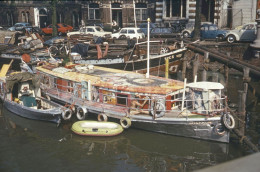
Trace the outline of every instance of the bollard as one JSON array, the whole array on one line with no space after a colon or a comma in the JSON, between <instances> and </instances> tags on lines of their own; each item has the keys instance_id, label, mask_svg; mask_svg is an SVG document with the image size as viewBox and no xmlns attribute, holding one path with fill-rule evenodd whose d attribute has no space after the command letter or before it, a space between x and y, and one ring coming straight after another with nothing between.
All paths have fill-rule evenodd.
<instances>
[{"instance_id":1,"label":"bollard","mask_svg":"<svg viewBox=\"0 0 260 172\"><path fill-rule=\"evenodd\" d=\"M183 81L186 76L187 60L187 57L184 57L183 61L182 72L182 79Z\"/></svg>"},{"instance_id":2,"label":"bollard","mask_svg":"<svg viewBox=\"0 0 260 172\"><path fill-rule=\"evenodd\" d=\"M218 82L218 73L214 72L212 74L212 82Z\"/></svg>"},{"instance_id":3,"label":"bollard","mask_svg":"<svg viewBox=\"0 0 260 172\"><path fill-rule=\"evenodd\" d=\"M194 62L193 60L193 77L194 79L197 74L199 65L199 61L197 57Z\"/></svg>"},{"instance_id":4,"label":"bollard","mask_svg":"<svg viewBox=\"0 0 260 172\"><path fill-rule=\"evenodd\" d=\"M202 81L206 81L207 79L207 71L204 69L202 73Z\"/></svg>"}]
</instances>

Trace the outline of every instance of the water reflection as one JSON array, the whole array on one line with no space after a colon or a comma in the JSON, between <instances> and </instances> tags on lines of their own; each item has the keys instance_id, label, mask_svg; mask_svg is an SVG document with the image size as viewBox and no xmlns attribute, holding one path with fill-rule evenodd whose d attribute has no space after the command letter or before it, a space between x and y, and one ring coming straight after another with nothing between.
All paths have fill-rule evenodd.
<instances>
[{"instance_id":1,"label":"water reflection","mask_svg":"<svg viewBox=\"0 0 260 172\"><path fill-rule=\"evenodd\" d=\"M153 171L190 171L217 164L229 160L238 156L229 152L229 144L203 141L199 140L165 135L133 129L125 130L121 135L113 137L84 137L73 134L70 130L72 123L65 124L57 128L55 124L22 118L11 113L3 109L3 116L0 121L0 135L1 139L0 146L5 148L0 150L0 156L3 161L0 161L0 171L4 171L8 169L12 171L29 171L39 170L39 163L43 164L39 171L53 171L62 171L67 171L71 170L76 171Z\"/></svg>"}]
</instances>

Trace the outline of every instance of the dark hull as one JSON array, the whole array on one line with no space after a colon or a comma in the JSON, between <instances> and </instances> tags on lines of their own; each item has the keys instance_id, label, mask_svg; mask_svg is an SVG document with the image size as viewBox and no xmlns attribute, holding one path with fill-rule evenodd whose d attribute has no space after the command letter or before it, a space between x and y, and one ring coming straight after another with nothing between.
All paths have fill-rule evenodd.
<instances>
[{"instance_id":1,"label":"dark hull","mask_svg":"<svg viewBox=\"0 0 260 172\"><path fill-rule=\"evenodd\" d=\"M196 120L192 121L192 119L189 119L189 121L173 121L175 120L169 121L163 121L165 122L155 120L151 121L142 120L133 120L132 127L149 131L166 134L186 137L199 139L206 140L222 142L228 143L229 141L229 135L230 133L227 129L224 134L218 134L213 126L215 126L220 123L220 119L219 121L213 120L215 121L208 120L206 123L205 120L200 120L202 121Z\"/></svg>"},{"instance_id":2,"label":"dark hull","mask_svg":"<svg viewBox=\"0 0 260 172\"><path fill-rule=\"evenodd\" d=\"M129 71L131 71L145 69L147 68L147 59L133 61L133 63L126 63L123 58L118 58L116 59L105 59L95 60L87 59L83 60L75 61L75 63L84 64L90 64L105 67L116 69L121 69ZM151 58L150 61L150 68L166 64L164 58ZM179 60L179 58L173 58L168 61L171 62Z\"/></svg>"},{"instance_id":3,"label":"dark hull","mask_svg":"<svg viewBox=\"0 0 260 172\"><path fill-rule=\"evenodd\" d=\"M61 121L61 114L62 112L60 108L58 107L53 109L47 110L43 110L30 108L11 101L5 100L4 101L4 105L6 109L15 114L22 117L30 119L45 121L52 122L59 124Z\"/></svg>"}]
</instances>

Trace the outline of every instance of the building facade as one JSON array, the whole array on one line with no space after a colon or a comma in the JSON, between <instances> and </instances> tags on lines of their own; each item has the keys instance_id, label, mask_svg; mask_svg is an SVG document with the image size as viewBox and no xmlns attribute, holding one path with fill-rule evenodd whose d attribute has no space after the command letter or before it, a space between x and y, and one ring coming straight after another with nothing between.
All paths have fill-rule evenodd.
<instances>
[{"instance_id":1,"label":"building facade","mask_svg":"<svg viewBox=\"0 0 260 172\"><path fill-rule=\"evenodd\" d=\"M150 18L152 22L162 26L167 26L175 21L186 20L190 22L195 22L196 6L196 0L57 0L57 22L65 23L77 27L81 25L92 23L102 23L106 26L110 27L112 25L112 21L115 20L119 27L123 27L139 25L141 23L147 22L147 18ZM232 25L237 25L246 21L253 21L256 17L256 0L250 0L245 2L241 0L200 0L201 4L201 21L209 21L216 24L221 27L226 27ZM11 26L17 22L28 22L35 26L44 27L52 22L52 9L51 1L35 1L18 0L14 1L1 1L0 4L0 26ZM242 18L244 21L240 22Z\"/></svg>"}]
</instances>

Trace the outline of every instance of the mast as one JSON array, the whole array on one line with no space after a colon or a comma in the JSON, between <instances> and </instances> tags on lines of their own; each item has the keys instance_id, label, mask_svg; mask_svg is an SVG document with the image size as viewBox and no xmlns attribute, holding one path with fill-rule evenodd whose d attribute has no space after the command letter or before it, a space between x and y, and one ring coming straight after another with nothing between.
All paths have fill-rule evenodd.
<instances>
[{"instance_id":1,"label":"mast","mask_svg":"<svg viewBox=\"0 0 260 172\"><path fill-rule=\"evenodd\" d=\"M150 18L148 18L147 21L147 69L146 78L149 78L149 73L150 59L150 55L149 57L150 53Z\"/></svg>"}]
</instances>

